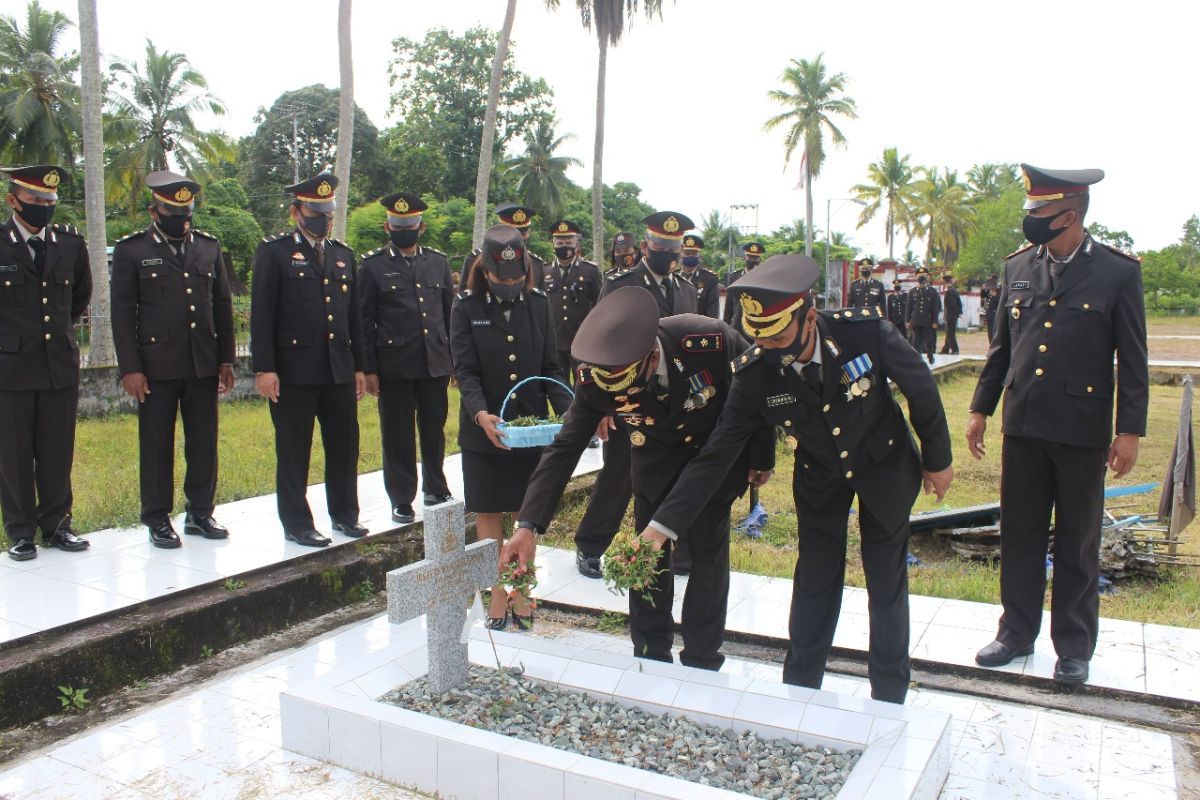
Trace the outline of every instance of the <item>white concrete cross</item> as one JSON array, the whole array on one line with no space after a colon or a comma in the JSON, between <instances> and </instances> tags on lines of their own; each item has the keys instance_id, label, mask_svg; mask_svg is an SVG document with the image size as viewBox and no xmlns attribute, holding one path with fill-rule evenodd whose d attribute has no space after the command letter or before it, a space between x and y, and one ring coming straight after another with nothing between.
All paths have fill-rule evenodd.
<instances>
[{"instance_id":1,"label":"white concrete cross","mask_svg":"<svg viewBox=\"0 0 1200 800\"><path fill-rule=\"evenodd\" d=\"M427 614L428 674L431 693L440 694L467 682L468 675L468 647L461 639L469 602L476 591L490 587L497 582L498 543L490 538L465 546L465 520L464 505L460 500L425 508L424 525L425 559L387 573L388 619L393 624L403 623L423 614Z\"/></svg>"}]
</instances>

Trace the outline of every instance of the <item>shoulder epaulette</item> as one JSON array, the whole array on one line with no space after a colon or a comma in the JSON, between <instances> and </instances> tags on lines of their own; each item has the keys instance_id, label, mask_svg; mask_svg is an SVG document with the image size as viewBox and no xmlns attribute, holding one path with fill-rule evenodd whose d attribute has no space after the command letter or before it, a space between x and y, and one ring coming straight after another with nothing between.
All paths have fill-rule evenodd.
<instances>
[{"instance_id":1,"label":"shoulder epaulette","mask_svg":"<svg viewBox=\"0 0 1200 800\"><path fill-rule=\"evenodd\" d=\"M546 293L542 290L536 287L532 288L532 294L537 295L544 297L547 297Z\"/></svg>"},{"instance_id":2,"label":"shoulder epaulette","mask_svg":"<svg viewBox=\"0 0 1200 800\"><path fill-rule=\"evenodd\" d=\"M832 312L824 311L820 313L826 314L826 318L834 321L849 322L858 322L870 320L878 320L884 318L880 309L876 305L871 307L853 308L847 308Z\"/></svg>"},{"instance_id":3,"label":"shoulder epaulette","mask_svg":"<svg viewBox=\"0 0 1200 800\"><path fill-rule=\"evenodd\" d=\"M347 249L351 249L348 245L341 241L332 237L328 237L327 240L330 243L338 245Z\"/></svg>"},{"instance_id":4,"label":"shoulder epaulette","mask_svg":"<svg viewBox=\"0 0 1200 800\"><path fill-rule=\"evenodd\" d=\"M67 223L55 223L50 227L56 232L77 236L81 236L77 227L74 225Z\"/></svg>"},{"instance_id":5,"label":"shoulder epaulette","mask_svg":"<svg viewBox=\"0 0 1200 800\"><path fill-rule=\"evenodd\" d=\"M203 230L193 229L192 232L195 235L215 241L219 240L216 236Z\"/></svg>"},{"instance_id":6,"label":"shoulder epaulette","mask_svg":"<svg viewBox=\"0 0 1200 800\"><path fill-rule=\"evenodd\" d=\"M724 337L722 333L715 331L711 333L690 334L683 337L681 343L684 349L689 352L717 352L724 349Z\"/></svg>"},{"instance_id":7,"label":"shoulder epaulette","mask_svg":"<svg viewBox=\"0 0 1200 800\"><path fill-rule=\"evenodd\" d=\"M732 361L730 363L731 372L735 374L739 372L759 360L762 354L762 348L758 346L754 346Z\"/></svg>"},{"instance_id":8,"label":"shoulder epaulette","mask_svg":"<svg viewBox=\"0 0 1200 800\"><path fill-rule=\"evenodd\" d=\"M465 300L471 296L471 292L469 290L465 290L460 292L456 295L458 300Z\"/></svg>"},{"instance_id":9,"label":"shoulder epaulette","mask_svg":"<svg viewBox=\"0 0 1200 800\"><path fill-rule=\"evenodd\" d=\"M536 253L531 251L528 251L531 258L535 260L544 264L545 260Z\"/></svg>"},{"instance_id":10,"label":"shoulder epaulette","mask_svg":"<svg viewBox=\"0 0 1200 800\"><path fill-rule=\"evenodd\" d=\"M445 253L435 248L430 247L422 245L424 251L430 252L445 258L447 257Z\"/></svg>"},{"instance_id":11,"label":"shoulder epaulette","mask_svg":"<svg viewBox=\"0 0 1200 800\"><path fill-rule=\"evenodd\" d=\"M1036 246L1028 242L1025 246L1015 251L1004 257L1004 261L1012 258L1029 250Z\"/></svg>"},{"instance_id":12,"label":"shoulder epaulette","mask_svg":"<svg viewBox=\"0 0 1200 800\"><path fill-rule=\"evenodd\" d=\"M1127 252L1103 242L1097 242L1099 244L1112 253L1139 264L1143 261L1139 256Z\"/></svg>"},{"instance_id":13,"label":"shoulder epaulette","mask_svg":"<svg viewBox=\"0 0 1200 800\"><path fill-rule=\"evenodd\" d=\"M576 385L592 384L594 381L591 368L589 366L581 365L576 368Z\"/></svg>"},{"instance_id":14,"label":"shoulder epaulette","mask_svg":"<svg viewBox=\"0 0 1200 800\"><path fill-rule=\"evenodd\" d=\"M266 243L275 241L291 236L291 231L283 231L276 234L264 236L262 242Z\"/></svg>"},{"instance_id":15,"label":"shoulder epaulette","mask_svg":"<svg viewBox=\"0 0 1200 800\"><path fill-rule=\"evenodd\" d=\"M583 264L587 264L598 268L598 265L596 263L586 259L581 259L581 263Z\"/></svg>"},{"instance_id":16,"label":"shoulder epaulette","mask_svg":"<svg viewBox=\"0 0 1200 800\"><path fill-rule=\"evenodd\" d=\"M128 241L142 236L146 233L146 229L141 229L133 232L117 240L117 243Z\"/></svg>"},{"instance_id":17,"label":"shoulder epaulette","mask_svg":"<svg viewBox=\"0 0 1200 800\"><path fill-rule=\"evenodd\" d=\"M384 247L380 247L362 254L358 257L363 260L372 257L383 252L385 249Z\"/></svg>"}]
</instances>

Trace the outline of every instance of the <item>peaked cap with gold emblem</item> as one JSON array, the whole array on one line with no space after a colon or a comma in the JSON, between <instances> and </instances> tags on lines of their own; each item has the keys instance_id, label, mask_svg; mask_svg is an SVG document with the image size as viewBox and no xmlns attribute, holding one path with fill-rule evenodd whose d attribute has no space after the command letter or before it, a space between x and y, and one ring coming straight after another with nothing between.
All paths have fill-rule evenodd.
<instances>
[{"instance_id":1,"label":"peaked cap with gold emblem","mask_svg":"<svg viewBox=\"0 0 1200 800\"><path fill-rule=\"evenodd\" d=\"M805 311L809 290L821 274L821 268L813 259L802 255L775 255L765 260L760 266L745 274L728 287L729 297L739 302L742 311L741 324L746 334L755 339L772 337L784 330L791 322L794 314Z\"/></svg>"},{"instance_id":2,"label":"peaked cap with gold emblem","mask_svg":"<svg viewBox=\"0 0 1200 800\"><path fill-rule=\"evenodd\" d=\"M334 194L338 184L336 176L328 172L323 172L301 182L284 187L285 191L294 195L294 197L313 211L327 214L335 210Z\"/></svg>"},{"instance_id":3,"label":"peaked cap with gold emblem","mask_svg":"<svg viewBox=\"0 0 1200 800\"><path fill-rule=\"evenodd\" d=\"M388 226L394 229L402 229L418 227L422 220L422 213L429 208L419 195L407 192L396 192L379 199L380 204L386 209Z\"/></svg>"},{"instance_id":4,"label":"peaked cap with gold emblem","mask_svg":"<svg viewBox=\"0 0 1200 800\"><path fill-rule=\"evenodd\" d=\"M200 184L182 175L168 171L157 171L146 175L145 184L151 191L155 201L180 209L189 210L193 208L196 196L200 190Z\"/></svg>"},{"instance_id":5,"label":"peaked cap with gold emblem","mask_svg":"<svg viewBox=\"0 0 1200 800\"><path fill-rule=\"evenodd\" d=\"M653 349L659 322L657 301L650 292L639 286L627 286L615 290L603 298L585 318L579 327L571 346L571 356L591 368L592 376L599 387L607 391L620 391L636 377L644 361Z\"/></svg>"},{"instance_id":6,"label":"peaked cap with gold emblem","mask_svg":"<svg viewBox=\"0 0 1200 800\"><path fill-rule=\"evenodd\" d=\"M57 188L66 177L66 173L61 167L54 165L33 165L12 167L0 169L9 181L33 193L39 197L52 200L57 200Z\"/></svg>"}]
</instances>

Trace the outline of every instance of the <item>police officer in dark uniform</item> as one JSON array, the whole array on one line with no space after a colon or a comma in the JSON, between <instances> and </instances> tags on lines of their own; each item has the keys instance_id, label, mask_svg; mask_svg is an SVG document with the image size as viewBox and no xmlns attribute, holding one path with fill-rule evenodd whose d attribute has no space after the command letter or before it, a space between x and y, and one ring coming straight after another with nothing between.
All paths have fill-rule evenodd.
<instances>
[{"instance_id":1,"label":"police officer in dark uniform","mask_svg":"<svg viewBox=\"0 0 1200 800\"><path fill-rule=\"evenodd\" d=\"M555 264L543 266L543 286L554 312L559 365L565 376L573 376L570 347L579 326L597 303L602 292L604 280L597 265L580 258L580 226L567 220L558 220L549 229L555 253Z\"/></svg>"},{"instance_id":2,"label":"police officer in dark uniform","mask_svg":"<svg viewBox=\"0 0 1200 800\"><path fill-rule=\"evenodd\" d=\"M531 208L511 202L506 202L498 205L495 209L495 215L498 222L515 228L520 232L523 242L527 247L532 220L536 213ZM535 270L535 286L544 292L544 271L545 263L543 259L532 251L527 251ZM468 275L471 267L482 252L481 248L475 248L465 257L461 273L463 280Z\"/></svg>"},{"instance_id":3,"label":"police officer in dark uniform","mask_svg":"<svg viewBox=\"0 0 1200 800\"><path fill-rule=\"evenodd\" d=\"M952 481L951 448L945 415L934 378L893 325L883 323L878 308L816 311L807 292L821 272L810 257L776 255L730 289L743 311L743 329L758 343L733 364L734 381L719 424L702 453L683 472L671 494L659 506L643 537L660 543L673 531L686 530L699 511L694 498L707 496L721 481L730 461L764 423L781 426L795 455L793 493L797 512L800 555L796 567L789 629L790 643L783 670L784 682L815 688L820 687L842 600L848 513L856 495L869 597L871 642L867 661L873 698L901 704L909 686L909 624L906 556L911 508L923 483L941 499ZM912 425L922 446L919 451L888 384L894 381L907 400Z\"/></svg>"},{"instance_id":4,"label":"police officer in dark uniform","mask_svg":"<svg viewBox=\"0 0 1200 800\"><path fill-rule=\"evenodd\" d=\"M213 519L218 463L218 397L233 389L235 346L230 288L218 239L192 227L191 219L199 184L182 175L161 171L148 174L144 182L152 194L150 227L119 240L113 251L111 290L113 339L124 390L138 400L141 521L148 527L151 544L164 549L178 548L181 542L169 519L174 502L175 417L183 417L186 469L183 490L188 502L183 532L211 539L226 539L229 531Z\"/></svg>"},{"instance_id":5,"label":"police officer in dark uniform","mask_svg":"<svg viewBox=\"0 0 1200 800\"><path fill-rule=\"evenodd\" d=\"M851 282L849 289L847 307L854 308L869 307L878 308L882 311L885 304L885 291L882 282L872 277L874 264L870 258L863 258L859 264L859 278Z\"/></svg>"},{"instance_id":6,"label":"police officer in dark uniform","mask_svg":"<svg viewBox=\"0 0 1200 800\"><path fill-rule=\"evenodd\" d=\"M614 236L610 252L612 266L603 273L606 282L631 270L637 265L640 257L637 247L637 243L632 233L626 232L620 232Z\"/></svg>"},{"instance_id":7,"label":"police officer in dark uniform","mask_svg":"<svg viewBox=\"0 0 1200 800\"><path fill-rule=\"evenodd\" d=\"M701 256L704 246L703 238L694 234L687 234L684 238L681 254L681 264L678 275L697 288L698 313L716 319L720 319L720 278L701 264Z\"/></svg>"},{"instance_id":8,"label":"police officer in dark uniform","mask_svg":"<svg viewBox=\"0 0 1200 800\"><path fill-rule=\"evenodd\" d=\"M955 280L953 275L948 272L943 275L945 289L943 301L945 329L945 338L940 353L945 354L959 354L959 347L957 340L957 323L963 312L963 306L961 298L955 286Z\"/></svg>"},{"instance_id":9,"label":"police officer in dark uniform","mask_svg":"<svg viewBox=\"0 0 1200 800\"><path fill-rule=\"evenodd\" d=\"M1093 240L1084 228L1090 186L1104 178L1101 170L1046 170L1022 164L1027 193L1024 235L1031 244L1006 258L994 337L970 407L967 440L974 457L983 457L986 422L1004 393L1001 493L1001 596L1003 611L996 640L981 649L975 659L982 666L998 666L1032 652L1041 624L1046 576L1045 559L1054 511L1054 574L1051 607L1051 635L1058 658L1054 680L1069 684L1085 683L1098 634L1099 543L1103 514L1103 490L1106 466L1118 480L1136 465L1140 437L1145 434L1148 400L1148 370L1142 276L1138 259ZM1113 426L1114 388L1116 397L1116 437Z\"/></svg>"},{"instance_id":10,"label":"police officer in dark uniform","mask_svg":"<svg viewBox=\"0 0 1200 800\"><path fill-rule=\"evenodd\" d=\"M28 560L37 557L35 535L40 527L43 545L73 552L87 549L90 542L75 535L70 526L72 502L71 479L79 379L79 351L73 328L89 304L92 287L87 245L73 226L52 224L59 186L66 173L56 165L39 165L4 169L8 183L5 201L11 214L0 230L0 509L11 545L7 553L14 560Z\"/></svg>"},{"instance_id":11,"label":"police officer in dark uniform","mask_svg":"<svg viewBox=\"0 0 1200 800\"><path fill-rule=\"evenodd\" d=\"M264 239L254 259L251 316L251 352L257 391L268 399L276 436L278 510L286 538L306 546L325 547L332 541L317 530L305 495L311 453L314 419L320 422L324 449L327 508L335 530L355 539L368 533L358 521L357 469L359 438L356 403L365 394L365 364L358 285L353 252L348 246L327 236L334 209L335 175L322 173L284 189L295 197L289 210L297 228Z\"/></svg>"},{"instance_id":12,"label":"police officer in dark uniform","mask_svg":"<svg viewBox=\"0 0 1200 800\"><path fill-rule=\"evenodd\" d=\"M907 309L907 296L901 287L901 282L897 279L892 281L892 290L886 298L886 318L895 325L907 337L906 313Z\"/></svg>"},{"instance_id":13,"label":"police officer in dark uniform","mask_svg":"<svg viewBox=\"0 0 1200 800\"><path fill-rule=\"evenodd\" d=\"M655 300L634 286L611 291L579 330L572 353L579 362L576 395L558 437L546 450L528 485L513 538L505 548L510 557L521 551L526 562L532 555L535 533L546 529L589 437L605 417L618 416L629 427L632 446L631 469L637 525L645 526L683 468L698 452L715 427L730 386L732 360L745 349L745 341L726 325L711 318L689 313L657 320ZM774 430L763 424L753 442L732 455L716 490L690 498L700 512L696 523L677 529L678 541L689 541L693 564L682 609L683 665L718 670L725 659L719 651L723 641L729 580L730 505L751 482L763 483L774 467ZM673 581L669 570L655 578L649 603L638 590L629 594L631 632L635 656L671 662ZM666 569L671 553L668 545L660 563Z\"/></svg>"},{"instance_id":14,"label":"police officer in dark uniform","mask_svg":"<svg viewBox=\"0 0 1200 800\"><path fill-rule=\"evenodd\" d=\"M926 267L918 267L916 271L918 286L908 292L906 315L907 325L911 332L912 346L925 356L930 364L934 364L934 353L936 346L936 331L941 310L941 300L937 291L929 284L928 271Z\"/></svg>"},{"instance_id":15,"label":"police officer in dark uniform","mask_svg":"<svg viewBox=\"0 0 1200 800\"><path fill-rule=\"evenodd\" d=\"M762 258L765 252L765 247L761 242L753 241L742 245L742 249L744 253L743 268L726 274L725 287L730 286L761 263ZM722 319L736 330L740 328L740 320L741 308L735 303L728 302L728 295L722 313Z\"/></svg>"},{"instance_id":16,"label":"police officer in dark uniform","mask_svg":"<svg viewBox=\"0 0 1200 800\"><path fill-rule=\"evenodd\" d=\"M418 486L416 451L419 431L421 453L421 483L426 507L452 499L443 470L451 359L449 345L449 316L455 293L445 253L417 244L425 228L422 216L428 205L417 194L398 191L379 200L387 212L384 226L391 243L362 257L359 272L367 392L378 397L385 488L389 496L393 522L411 524L416 517L412 505Z\"/></svg>"},{"instance_id":17,"label":"police officer in dark uniform","mask_svg":"<svg viewBox=\"0 0 1200 800\"><path fill-rule=\"evenodd\" d=\"M999 300L998 276L993 276L984 283L980 293L981 313L986 328L987 340L990 346L995 325Z\"/></svg>"},{"instance_id":18,"label":"police officer in dark uniform","mask_svg":"<svg viewBox=\"0 0 1200 800\"><path fill-rule=\"evenodd\" d=\"M677 212L663 211L648 216L641 221L646 227L640 258L632 269L607 281L602 297L625 286L640 286L655 297L659 318L681 313L697 313L697 289L676 273L685 231L695 226L689 218ZM589 504L575 536L577 570L586 577L601 578L601 557L618 531L633 493L629 465L630 453L629 430L622 422L614 421L608 431L603 451L605 463L596 479ZM676 553L679 569L686 571L686 553Z\"/></svg>"}]
</instances>

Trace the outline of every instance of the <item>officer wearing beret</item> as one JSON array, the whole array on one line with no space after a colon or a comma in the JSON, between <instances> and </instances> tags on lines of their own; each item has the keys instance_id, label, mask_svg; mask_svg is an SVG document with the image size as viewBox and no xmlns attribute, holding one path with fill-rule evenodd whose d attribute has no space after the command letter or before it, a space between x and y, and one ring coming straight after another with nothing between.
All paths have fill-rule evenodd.
<instances>
[{"instance_id":1,"label":"officer wearing beret","mask_svg":"<svg viewBox=\"0 0 1200 800\"><path fill-rule=\"evenodd\" d=\"M764 423L782 426L795 456L793 490L798 522L799 545L789 626L790 641L782 675L786 683L819 688L836 628L843 588L848 512L857 495L863 564L869 593L871 644L867 660L873 698L902 704L909 685L909 621L906 559L911 507L923 482L941 500L952 481L951 446L944 411L934 378L893 325L884 323L877 308L816 311L807 292L821 272L817 263L803 255L774 256L730 288L743 313L742 326L757 345L736 359L733 384L717 430L656 511L642 537L661 544L670 532L688 528L697 517L696 497L706 497L719 485L730 462ZM910 420L922 445L918 452L901 409L888 387L892 379L907 399Z\"/></svg>"},{"instance_id":2,"label":"officer wearing beret","mask_svg":"<svg viewBox=\"0 0 1200 800\"><path fill-rule=\"evenodd\" d=\"M886 298L886 318L895 325L904 334L907 330L906 320L907 302L907 295L901 287L901 282L897 279L892 281L892 290Z\"/></svg>"},{"instance_id":3,"label":"officer wearing beret","mask_svg":"<svg viewBox=\"0 0 1200 800\"><path fill-rule=\"evenodd\" d=\"M691 313L658 319L652 295L636 287L623 287L609 292L581 327L571 353L578 362L575 398L554 443L547 447L525 493L514 536L505 547L502 563L515 556L523 565L533 558L535 536L548 525L588 439L603 420L616 415L629 427L635 519L643 527L687 463L698 453L716 425L730 388L731 362L746 346L737 333L718 320ZM765 483L774 466L774 436L771 427L762 425L752 443L732 454L714 491L689 495L699 514L695 523L675 529L671 537L690 544L692 565L682 610L683 664L708 670L720 669L729 580L730 504L752 484ZM651 588L652 604L638 590L629 594L631 630L635 656L671 662L673 582L670 570L657 576ZM660 565L668 567L671 547L666 544Z\"/></svg>"},{"instance_id":4,"label":"officer wearing beret","mask_svg":"<svg viewBox=\"0 0 1200 800\"><path fill-rule=\"evenodd\" d=\"M418 244L425 227L422 216L428 205L416 194L398 191L379 200L387 212L384 226L391 243L363 256L359 273L367 393L377 396L383 452L384 485L390 500L392 520L403 525L415 520L413 505L418 483L416 454L418 429L420 438L422 499L427 507L452 499L443 470L451 359L449 345L449 322L454 293L447 257L439 251Z\"/></svg>"},{"instance_id":5,"label":"officer wearing beret","mask_svg":"<svg viewBox=\"0 0 1200 800\"><path fill-rule=\"evenodd\" d=\"M325 484L327 507L334 530L356 539L368 531L358 521L357 469L359 438L356 402L365 394L365 360L358 283L353 252L346 244L328 237L334 206L335 175L325 172L284 189L294 196L289 212L297 228L263 239L254 259L251 316L251 352L258 393L267 398L276 435L278 513L287 539L312 547L326 547L332 540L316 530L306 494L314 421L320 422L325 458Z\"/></svg>"},{"instance_id":6,"label":"officer wearing beret","mask_svg":"<svg viewBox=\"0 0 1200 800\"><path fill-rule=\"evenodd\" d=\"M744 254L743 263L743 269L738 270L728 273L725 283L726 286L730 286L760 264L766 247L760 242L753 241L741 245ZM740 319L741 309L736 303L728 302L728 295L722 314L722 319L736 329L740 329Z\"/></svg>"},{"instance_id":7,"label":"officer wearing beret","mask_svg":"<svg viewBox=\"0 0 1200 800\"><path fill-rule=\"evenodd\" d=\"M67 174L57 165L37 165L4 170L8 183L5 201L11 213L0 232L0 498L5 528L11 544L8 553L13 560L28 560L37 557L35 536L40 527L43 545L73 552L87 549L90 542L75 535L70 526L72 502L71 478L79 378L79 351L73 328L88 306L92 287L87 245L73 226L52 224L58 187Z\"/></svg>"},{"instance_id":8,"label":"officer wearing beret","mask_svg":"<svg viewBox=\"0 0 1200 800\"><path fill-rule=\"evenodd\" d=\"M647 216L641 221L646 227L641 247L641 255L631 270L607 280L602 297L626 286L638 286L649 292L655 299L659 318L681 313L697 313L697 289L676 274L685 231L695 226L689 218L677 212L661 211ZM601 578L600 559L619 529L633 492L629 470L630 447L628 426L613 420L609 425L603 451L605 463L596 479L588 507L575 535L577 570L586 577Z\"/></svg>"},{"instance_id":9,"label":"officer wearing beret","mask_svg":"<svg viewBox=\"0 0 1200 800\"><path fill-rule=\"evenodd\" d=\"M1058 658L1054 676L1059 683L1085 683L1098 634L1099 547L1106 466L1119 479L1136 464L1140 437L1145 435L1148 400L1148 370L1142 276L1138 259L1093 240L1084 228L1090 186L1104 178L1101 170L1048 170L1022 164L1027 195L1023 230L1029 245L1006 258L991 346L970 407L967 440L974 457L983 457L986 421L1004 394L1001 494L1001 597L1003 609L996 640L979 650L975 661L984 666L1000 666L1032 652L1041 624L1046 575L1045 565L1052 511L1054 519L1054 575L1051 605L1051 635ZM1113 439L1114 389L1116 398L1116 435Z\"/></svg>"},{"instance_id":10,"label":"officer wearing beret","mask_svg":"<svg viewBox=\"0 0 1200 800\"><path fill-rule=\"evenodd\" d=\"M545 293L545 261L535 253L528 250L528 241L530 233L532 220L536 214L532 208L509 202L498 205L494 211L498 222L516 228L520 234L531 262L535 270L535 287ZM462 273L465 277L481 253L481 249L476 248L464 260Z\"/></svg>"},{"instance_id":11,"label":"officer wearing beret","mask_svg":"<svg viewBox=\"0 0 1200 800\"><path fill-rule=\"evenodd\" d=\"M942 308L939 293L929 284L929 274L926 267L918 267L916 271L918 286L908 293L906 316L907 325L911 332L912 346L925 356L930 364L934 364L934 352L936 348L936 331L938 327L938 321Z\"/></svg>"},{"instance_id":12,"label":"officer wearing beret","mask_svg":"<svg viewBox=\"0 0 1200 800\"><path fill-rule=\"evenodd\" d=\"M555 319L559 366L565 376L573 376L573 371L570 353L571 345L579 326L598 302L603 289L604 279L597 265L580 257L580 226L568 220L558 220L548 230L555 251L555 264L543 266L543 288L550 300Z\"/></svg>"},{"instance_id":13,"label":"officer wearing beret","mask_svg":"<svg viewBox=\"0 0 1200 800\"><path fill-rule=\"evenodd\" d=\"M697 290L698 313L716 319L720 319L720 277L701 265L701 256L704 246L703 238L694 234L687 234L684 238L681 254L681 263L679 275L693 285Z\"/></svg>"},{"instance_id":14,"label":"officer wearing beret","mask_svg":"<svg viewBox=\"0 0 1200 800\"><path fill-rule=\"evenodd\" d=\"M182 544L169 518L174 504L175 421L181 415L184 429L186 470L183 490L188 503L183 532L211 539L226 539L228 530L213 519L217 474L218 397L233 389L235 346L230 287L217 238L192 228L192 214L199 184L182 175L162 170L146 175L146 185L152 193L149 227L119 240L113 251L111 293L113 339L124 390L138 401L141 518L153 546L170 549Z\"/></svg>"},{"instance_id":15,"label":"officer wearing beret","mask_svg":"<svg viewBox=\"0 0 1200 800\"><path fill-rule=\"evenodd\" d=\"M872 277L875 263L869 258L864 258L859 263L859 278L851 282L849 289L847 307L853 308L872 307L883 309L885 304L885 291L882 282Z\"/></svg>"},{"instance_id":16,"label":"officer wearing beret","mask_svg":"<svg viewBox=\"0 0 1200 800\"><path fill-rule=\"evenodd\" d=\"M638 263L640 256L638 251L637 242L633 234L628 232L619 232L614 237L610 250L611 268L605 271L603 276L606 282L633 269Z\"/></svg>"},{"instance_id":17,"label":"officer wearing beret","mask_svg":"<svg viewBox=\"0 0 1200 800\"><path fill-rule=\"evenodd\" d=\"M943 302L945 329L945 338L940 353L945 354L959 354L959 348L957 341L957 323L963 312L963 306L961 298L955 286L955 280L953 275L948 272L943 275L943 280L945 287Z\"/></svg>"}]
</instances>

